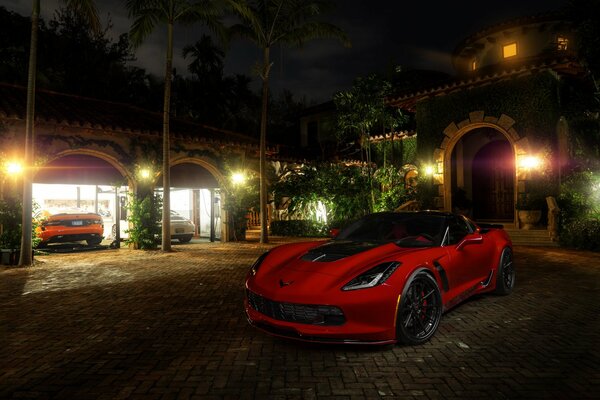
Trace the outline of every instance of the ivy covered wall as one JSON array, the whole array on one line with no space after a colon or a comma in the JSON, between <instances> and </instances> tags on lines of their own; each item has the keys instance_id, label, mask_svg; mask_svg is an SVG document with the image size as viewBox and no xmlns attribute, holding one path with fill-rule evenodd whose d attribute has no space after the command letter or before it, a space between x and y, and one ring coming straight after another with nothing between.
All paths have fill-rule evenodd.
<instances>
[{"instance_id":1,"label":"ivy covered wall","mask_svg":"<svg viewBox=\"0 0 600 400\"><path fill-rule=\"evenodd\" d=\"M391 165L400 168L407 164L415 164L416 160L417 144L417 137L415 136L392 140L388 139L373 144L371 148L371 155L373 162L377 164L380 167Z\"/></svg>"},{"instance_id":2,"label":"ivy covered wall","mask_svg":"<svg viewBox=\"0 0 600 400\"><path fill-rule=\"evenodd\" d=\"M541 72L509 79L481 87L463 90L446 95L429 98L417 103L417 130L418 134L417 157L418 161L431 162L434 150L439 147L444 137L443 131L452 121L457 123L469 118L469 113L478 110L484 111L486 116L499 116L506 114L516 121L514 127L521 137L527 137L531 144L536 147L548 145L555 142L556 126L560 116L559 85L558 77L553 72Z\"/></svg>"}]
</instances>

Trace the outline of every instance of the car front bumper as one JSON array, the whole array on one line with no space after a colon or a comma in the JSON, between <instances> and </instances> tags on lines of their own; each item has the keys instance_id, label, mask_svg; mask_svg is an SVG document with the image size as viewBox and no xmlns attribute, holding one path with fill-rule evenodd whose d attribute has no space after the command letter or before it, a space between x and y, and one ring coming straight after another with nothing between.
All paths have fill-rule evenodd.
<instances>
[{"instance_id":1,"label":"car front bumper","mask_svg":"<svg viewBox=\"0 0 600 400\"><path fill-rule=\"evenodd\" d=\"M355 344L369 344L376 345L391 344L396 342L396 331L395 327L398 302L399 298L397 293L389 287L381 287L358 291L344 292L333 303L322 296L315 296L309 299L304 299L301 304L328 304L342 310L344 317L344 323L337 325L328 325L321 323L300 323L288 320L277 319L258 311L251 306L247 294L245 300L245 308L248 320L250 324L270 334L281 337L309 342ZM300 302L281 302L286 306L291 303L300 304Z\"/></svg>"}]
</instances>

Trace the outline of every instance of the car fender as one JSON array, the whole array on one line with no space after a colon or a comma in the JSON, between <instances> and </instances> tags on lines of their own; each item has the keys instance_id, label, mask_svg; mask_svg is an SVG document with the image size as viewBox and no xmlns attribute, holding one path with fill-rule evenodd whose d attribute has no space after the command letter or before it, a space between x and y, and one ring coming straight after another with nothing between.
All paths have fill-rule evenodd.
<instances>
[{"instance_id":1,"label":"car fender","mask_svg":"<svg viewBox=\"0 0 600 400\"><path fill-rule=\"evenodd\" d=\"M423 272L427 273L435 279L439 287L440 283L438 277L436 277L433 269L427 266L421 265L413 270L406 279L400 295L398 296L395 315L394 318L394 332L397 328L397 320L398 312L401 303L403 299L406 295L408 288L417 275Z\"/></svg>"}]
</instances>

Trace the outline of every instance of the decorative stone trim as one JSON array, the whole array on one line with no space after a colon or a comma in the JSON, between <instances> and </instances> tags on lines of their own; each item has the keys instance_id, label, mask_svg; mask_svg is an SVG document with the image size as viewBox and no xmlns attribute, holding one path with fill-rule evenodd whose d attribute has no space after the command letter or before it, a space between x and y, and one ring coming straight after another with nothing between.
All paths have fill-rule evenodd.
<instances>
[{"instance_id":1,"label":"decorative stone trim","mask_svg":"<svg viewBox=\"0 0 600 400\"><path fill-rule=\"evenodd\" d=\"M514 125L515 121L511 118L505 114L502 114L499 119L498 121L498 125L507 131Z\"/></svg>"},{"instance_id":2,"label":"decorative stone trim","mask_svg":"<svg viewBox=\"0 0 600 400\"><path fill-rule=\"evenodd\" d=\"M469 114L469 118L471 122L472 123L483 122L484 116L484 111L474 111Z\"/></svg>"},{"instance_id":3,"label":"decorative stone trim","mask_svg":"<svg viewBox=\"0 0 600 400\"><path fill-rule=\"evenodd\" d=\"M472 122L468 119L466 119L457 124L458 128L461 129L470 125L471 123Z\"/></svg>"},{"instance_id":4,"label":"decorative stone trim","mask_svg":"<svg viewBox=\"0 0 600 400\"><path fill-rule=\"evenodd\" d=\"M457 125L453 122L449 124L443 132L445 136L452 138L458 131L458 129Z\"/></svg>"},{"instance_id":5,"label":"decorative stone trim","mask_svg":"<svg viewBox=\"0 0 600 400\"><path fill-rule=\"evenodd\" d=\"M451 155L454 147L464 135L475 129L482 128L491 128L496 130L502 134L508 140L512 147L515 155L515 164L519 157L530 152L530 144L528 139L520 136L515 128L514 130L515 120L505 114L500 115L500 117L492 116L486 116L484 111L479 110L469 113L469 119L458 122L451 122L443 131L444 136L439 148L436 148L433 153L433 159L438 167L438 173L434 175L434 182L438 187L438 197L436 197L435 202L440 208L450 212L451 205L451 196L449 184L451 180ZM519 173L518 165L515 165L515 202L518 194L524 192L525 184L524 176ZM517 217L515 212L515 222Z\"/></svg>"}]
</instances>

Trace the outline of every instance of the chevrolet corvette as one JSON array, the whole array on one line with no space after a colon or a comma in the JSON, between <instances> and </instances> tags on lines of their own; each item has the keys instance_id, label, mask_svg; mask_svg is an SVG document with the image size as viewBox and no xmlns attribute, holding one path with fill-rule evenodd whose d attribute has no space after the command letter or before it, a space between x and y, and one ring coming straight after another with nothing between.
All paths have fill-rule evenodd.
<instances>
[{"instance_id":1,"label":"chevrolet corvette","mask_svg":"<svg viewBox=\"0 0 600 400\"><path fill-rule=\"evenodd\" d=\"M390 344L398 342L410 345L422 344L430 339L437 329L443 313L473 295L489 292L505 295L514 290L515 272L512 260L512 242L501 225L478 224L461 215L432 211L388 212L371 214L353 223L330 240L286 244L274 248L260 256L251 267L245 282L245 310L250 324L270 334L286 338L325 343Z\"/></svg>"}]
</instances>

